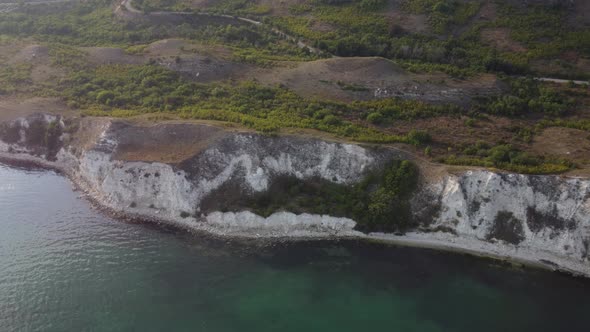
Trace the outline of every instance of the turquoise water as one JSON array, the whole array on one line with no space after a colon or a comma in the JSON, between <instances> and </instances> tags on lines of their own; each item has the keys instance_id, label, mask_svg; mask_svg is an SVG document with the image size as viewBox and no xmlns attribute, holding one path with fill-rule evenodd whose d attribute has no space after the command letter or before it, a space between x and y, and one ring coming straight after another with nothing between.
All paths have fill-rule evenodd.
<instances>
[{"instance_id":1,"label":"turquoise water","mask_svg":"<svg viewBox=\"0 0 590 332\"><path fill-rule=\"evenodd\" d=\"M51 172L17 170L0 166L0 331L283 331L590 331L590 282L551 273L502 267L491 261L425 250L352 242L263 243L217 240L144 224L134 224L115 221L91 209L88 203L78 197L65 179Z\"/></svg>"}]
</instances>

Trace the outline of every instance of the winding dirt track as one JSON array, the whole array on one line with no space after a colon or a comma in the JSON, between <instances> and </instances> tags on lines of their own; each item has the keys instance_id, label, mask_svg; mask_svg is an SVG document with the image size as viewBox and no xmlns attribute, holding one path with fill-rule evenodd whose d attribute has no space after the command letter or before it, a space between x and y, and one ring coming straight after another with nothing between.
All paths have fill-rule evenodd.
<instances>
[{"instance_id":1,"label":"winding dirt track","mask_svg":"<svg viewBox=\"0 0 590 332\"><path fill-rule=\"evenodd\" d=\"M202 12L162 11L147 13L133 7L132 0L122 0L121 5L123 7L128 11L135 14L148 15L192 15L225 18L233 19L255 25L260 26L264 25L264 23L259 21L243 17L219 14L206 13ZM319 54L323 52L319 49L313 47L297 38L286 33L276 28L271 28L272 32L287 40L295 43L299 47L308 49L311 53ZM572 83L579 85L590 83L588 81L578 80L571 80L547 77L534 77L535 80L560 84L565 84ZM60 0L64 2L69 0Z\"/></svg>"},{"instance_id":2,"label":"winding dirt track","mask_svg":"<svg viewBox=\"0 0 590 332\"><path fill-rule=\"evenodd\" d=\"M258 26L264 25L263 22L258 21L244 17L235 16L220 14L215 14L202 12L170 11L159 11L148 13L142 11L134 7L133 6L132 0L123 0L119 6L122 7L126 10L131 13L143 15L151 15L155 16L162 15L190 15L212 17L225 18L232 19L243 22ZM307 49L312 53L319 54L323 51L311 46L297 38L275 28L271 28L272 32L287 40L295 43L299 48Z\"/></svg>"}]
</instances>

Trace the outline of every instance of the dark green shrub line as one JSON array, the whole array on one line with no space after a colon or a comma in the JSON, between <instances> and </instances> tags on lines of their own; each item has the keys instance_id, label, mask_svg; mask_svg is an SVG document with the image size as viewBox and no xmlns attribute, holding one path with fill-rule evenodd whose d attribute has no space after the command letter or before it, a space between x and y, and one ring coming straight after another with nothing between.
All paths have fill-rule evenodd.
<instances>
[{"instance_id":1,"label":"dark green shrub line","mask_svg":"<svg viewBox=\"0 0 590 332\"><path fill-rule=\"evenodd\" d=\"M590 131L590 120L584 119L569 120L561 119L554 119L552 120L546 119L539 122L536 126L540 129L551 127L560 127Z\"/></svg>"},{"instance_id":2,"label":"dark green shrub line","mask_svg":"<svg viewBox=\"0 0 590 332\"><path fill-rule=\"evenodd\" d=\"M292 177L283 177L275 179L266 192L249 195L239 195L232 199L225 199L217 208L223 211L249 209L262 216L268 216L275 212L284 211L299 213L323 214L340 217L348 217L358 222L357 229L367 232L378 231L405 231L414 226L411 214L409 201L417 186L418 180L418 168L409 161L394 161L383 170L368 174L361 183L349 186L332 182L318 178L305 181Z\"/></svg>"},{"instance_id":3,"label":"dark green shrub line","mask_svg":"<svg viewBox=\"0 0 590 332\"><path fill-rule=\"evenodd\" d=\"M533 113L540 113L552 116L564 115L569 110L573 109L577 103L571 98L566 98L565 95L545 86L540 82L532 78L505 78L510 88L510 92L500 96L485 98L482 99L476 108L477 111L506 116L524 116Z\"/></svg>"},{"instance_id":4,"label":"dark green shrub line","mask_svg":"<svg viewBox=\"0 0 590 332\"><path fill-rule=\"evenodd\" d=\"M455 165L471 166L492 167L518 173L529 174L544 174L559 173L567 171L573 168L573 164L565 160L555 159L546 159L542 157L537 157L521 151L510 145L500 145L492 147L486 143L479 142L475 144L467 147L462 151L460 156L455 155L439 158L438 161L446 164Z\"/></svg>"}]
</instances>

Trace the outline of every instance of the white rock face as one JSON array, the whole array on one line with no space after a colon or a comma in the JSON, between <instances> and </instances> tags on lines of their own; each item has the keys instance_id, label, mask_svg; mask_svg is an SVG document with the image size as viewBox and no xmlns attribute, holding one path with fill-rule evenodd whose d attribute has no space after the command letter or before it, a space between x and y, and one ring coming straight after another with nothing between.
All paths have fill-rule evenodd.
<instances>
[{"instance_id":1,"label":"white rock face","mask_svg":"<svg viewBox=\"0 0 590 332\"><path fill-rule=\"evenodd\" d=\"M161 213L161 217L176 218L185 213L191 214L194 209L193 202L197 201L198 194L193 184L188 181L182 171L175 171L170 165L159 163L124 162L112 161L109 155L101 152L93 151L87 151L80 160L79 175L93 188L100 194L102 202L114 209L123 211L127 210L144 213Z\"/></svg>"},{"instance_id":2,"label":"white rock face","mask_svg":"<svg viewBox=\"0 0 590 332\"><path fill-rule=\"evenodd\" d=\"M555 176L533 176L513 174L502 174L486 171L469 171L459 176L449 175L443 182L434 184L430 188L440 202L440 213L430 228L443 227L453 230L460 237L475 239L482 241L504 240L504 245L533 248L552 252L584 261L588 260L590 241L590 181L581 179L568 179ZM497 231L508 218L509 231Z\"/></svg>"},{"instance_id":3,"label":"white rock face","mask_svg":"<svg viewBox=\"0 0 590 332\"><path fill-rule=\"evenodd\" d=\"M402 158L396 152L370 149L359 146L297 137L269 137L246 133L223 133L220 139L210 142L194 156L174 165L156 162L131 162L116 159L118 148L130 141L125 136L129 129L120 124L103 126L94 145L88 149L78 150L65 146L57 155L57 162L50 165L60 167L101 204L114 210L157 219L217 234L277 237L366 236L354 230L355 222L351 219L317 215L277 212L265 218L246 211L204 213L201 209L203 200L226 184L231 184L248 194L265 191L277 176L289 175L302 179L318 178L344 184L352 184L361 180L369 169L382 167L393 158ZM426 184L416 195L413 205L415 217L420 221L425 232L415 232L392 240L393 234L374 234L367 237L396 241L421 245L429 244L438 248L461 248L471 252L492 253L497 257L552 261L590 276L590 179L571 179L555 176L530 176L477 170L455 175L451 174ZM13 151L26 155L26 147L17 143L6 144L0 140L0 154L18 156ZM15 122L26 137L29 121ZM56 118L46 118L47 123Z\"/></svg>"},{"instance_id":4,"label":"white rock face","mask_svg":"<svg viewBox=\"0 0 590 332\"><path fill-rule=\"evenodd\" d=\"M209 225L219 229L225 230L225 233L255 232L268 235L277 236L292 236L293 233L297 233L302 236L327 235L346 235L359 234L353 230L356 224L353 220L346 218L339 218L323 215L302 214L298 215L287 212L278 212L273 214L266 218L247 211L235 212L215 212L206 216L206 221Z\"/></svg>"},{"instance_id":5,"label":"white rock face","mask_svg":"<svg viewBox=\"0 0 590 332\"><path fill-rule=\"evenodd\" d=\"M319 178L342 183L353 183L362 179L367 168L375 165L376 159L382 156L359 146L308 139L270 138L252 134L233 134L212 145L193 158L176 166L154 162L129 162L113 159L120 144L116 131L107 126L93 149L81 152L77 175L101 202L112 209L148 215L173 220L181 218L183 222L200 219L215 226L227 228L228 224L220 221L237 220L235 215L202 218L200 203L208 195L228 182L235 182L249 192L261 192L266 190L274 177L282 175L292 175L302 179ZM348 220L323 216L276 214L265 219L253 218L251 213L244 212L238 216L245 218L241 229L268 228L273 231L278 231L278 224L283 231L314 227L329 232L353 228ZM60 153L57 158L62 158L68 154Z\"/></svg>"}]
</instances>

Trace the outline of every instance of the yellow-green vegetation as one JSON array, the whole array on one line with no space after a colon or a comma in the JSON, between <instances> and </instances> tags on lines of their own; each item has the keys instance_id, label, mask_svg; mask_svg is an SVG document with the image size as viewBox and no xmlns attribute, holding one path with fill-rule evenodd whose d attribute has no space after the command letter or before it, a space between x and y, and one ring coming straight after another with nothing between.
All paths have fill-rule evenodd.
<instances>
[{"instance_id":1,"label":"yellow-green vegetation","mask_svg":"<svg viewBox=\"0 0 590 332\"><path fill-rule=\"evenodd\" d=\"M427 16L429 29L414 31L391 18L392 3L384 0L302 0L288 7L290 15L285 15L285 4L267 6L257 0L224 0L205 3L203 11L256 18L265 24L255 25L228 16L154 15L139 20L116 17L110 0L91 0L45 6L32 6L16 12L0 14L0 47L8 49L21 38L48 48L49 63L39 57L28 62L12 60L16 52L5 50L0 67L0 94L51 96L64 98L71 108L78 108L88 115L123 117L144 116L155 120L172 118L215 120L238 124L272 135L284 128L303 128L320 130L344 139L376 143L406 143L422 146L414 151L450 164L487 166L528 173L562 172L574 166L566 161L530 155L528 146L542 127L557 126L589 130L588 117L583 111L590 98L587 89L573 84L559 86L519 77L534 73L529 64L540 59L555 59L567 52L573 57L589 57L590 39L587 29L564 24L568 11L561 5L551 7L536 5L510 6L506 0L493 2L498 14L482 21L478 11L490 1L406 0L395 15L417 13ZM457 92L461 104L448 106L435 97L433 104L421 101L420 93L399 93L403 98L368 99L377 85L369 70L366 78L343 81L329 72L321 88L340 97L366 100L347 103L302 97L280 83L274 86L257 82L255 78L223 81L205 84L195 82L193 77L158 66L162 59L149 59L152 42L170 38L181 38L192 44L223 50L223 56L212 58L230 66L231 77L241 77L240 68L247 68L247 72L284 74L281 68L300 67L294 62L314 60L320 56L298 46L279 31L304 39L306 43L324 51L323 56L380 56L392 59L408 71L416 73L443 72L453 76L404 74L441 89L441 94ZM139 59L150 61L148 65L91 65L81 46L117 46ZM492 85L491 75L478 75L488 71L505 78L495 83L501 94L461 97L463 87L479 84L478 79L486 80L484 86ZM185 10L186 0L135 0L146 11L166 9ZM519 51L511 51L483 40L481 35L491 31L519 43ZM489 129L489 146L474 145L472 136L482 138ZM181 48L182 54L174 53L177 65L193 51ZM587 71L562 71L571 77L588 77ZM398 87L394 77L392 91L408 89L411 82ZM42 82L48 72L59 81ZM298 90L297 83L290 80L284 83ZM251 65L234 65L232 61Z\"/></svg>"},{"instance_id":2,"label":"yellow-green vegetation","mask_svg":"<svg viewBox=\"0 0 590 332\"><path fill-rule=\"evenodd\" d=\"M490 24L490 26L497 27L505 27L509 28L511 32L510 36L517 41L522 43L528 48L526 52L511 56L513 61L522 61L556 56L565 51L570 50L577 51L583 54L590 55L590 29L576 29L571 27L566 24L565 11L566 4L564 3L553 6L529 6L525 8L506 5L502 5L498 14L498 19ZM580 73L579 77L587 78L589 73ZM506 58L511 55L505 54Z\"/></svg>"},{"instance_id":3,"label":"yellow-green vegetation","mask_svg":"<svg viewBox=\"0 0 590 332\"><path fill-rule=\"evenodd\" d=\"M94 0L93 1L70 4L56 4L52 7L37 11L33 10L26 13L18 13L0 14L0 34L16 37L33 37L39 41L74 46L113 46L122 47L133 53L139 52L145 44L168 38L183 38L213 44L227 45L236 50L236 59L243 59L249 62L253 59L258 59L266 64L271 61L300 60L311 60L318 57L277 36L266 28L237 21L212 21L204 24L199 20L186 20L176 23L170 21L154 22L140 20L127 22L118 19L113 13L110 0Z\"/></svg>"},{"instance_id":4,"label":"yellow-green vegetation","mask_svg":"<svg viewBox=\"0 0 590 332\"><path fill-rule=\"evenodd\" d=\"M32 83L31 78L31 68L32 68L30 64L14 64L8 65L0 65L0 95L15 92L21 87L28 85Z\"/></svg>"},{"instance_id":5,"label":"yellow-green vegetation","mask_svg":"<svg viewBox=\"0 0 590 332\"><path fill-rule=\"evenodd\" d=\"M387 98L368 101L355 102L351 105L359 110L362 110L363 114L369 122L376 124L392 124L396 120L413 120L423 118L430 118L445 115L453 115L462 113L462 109L458 106L449 104L437 105L433 105L414 100L404 100L396 98Z\"/></svg>"},{"instance_id":6,"label":"yellow-green vegetation","mask_svg":"<svg viewBox=\"0 0 590 332\"><path fill-rule=\"evenodd\" d=\"M133 0L132 4L134 7L146 12L160 11L164 10L173 11L190 11L190 9L188 1L166 0Z\"/></svg>"},{"instance_id":7,"label":"yellow-green vegetation","mask_svg":"<svg viewBox=\"0 0 590 332\"><path fill-rule=\"evenodd\" d=\"M135 45L129 46L125 48L125 53L128 54L132 55L143 54L147 48L149 46L146 44L141 44L139 45Z\"/></svg>"},{"instance_id":8,"label":"yellow-green vegetation","mask_svg":"<svg viewBox=\"0 0 590 332\"><path fill-rule=\"evenodd\" d=\"M590 131L590 120L586 119L574 119L570 120L562 119L544 119L537 124L537 128L541 129L549 127L561 127L581 130Z\"/></svg>"},{"instance_id":9,"label":"yellow-green vegetation","mask_svg":"<svg viewBox=\"0 0 590 332\"><path fill-rule=\"evenodd\" d=\"M409 198L417 186L418 176L418 171L415 165L409 161L394 161L384 169L370 173L359 184L353 185L338 184L322 179L314 179L310 181L304 181L295 177L283 177L275 180L266 192L249 195L241 195L232 199L224 199L216 208L221 210L252 209L255 213L266 216L278 211L288 211L296 213L305 213L324 214L341 217L348 217L357 221L357 229L368 232L375 231L398 231L402 232L414 226L410 210Z\"/></svg>"},{"instance_id":10,"label":"yellow-green vegetation","mask_svg":"<svg viewBox=\"0 0 590 332\"><path fill-rule=\"evenodd\" d=\"M403 6L409 13L424 14L428 14L429 23L435 32L441 34L446 32L452 26L463 25L479 11L481 5L481 1L462 2L458 1L432 0L406 0L403 2Z\"/></svg>"},{"instance_id":11,"label":"yellow-green vegetation","mask_svg":"<svg viewBox=\"0 0 590 332\"><path fill-rule=\"evenodd\" d=\"M478 142L475 144L464 147L459 156L453 155L446 157L440 158L439 161L453 165L466 165L471 166L494 167L519 173L532 174L547 174L564 172L570 170L573 166L569 161L557 159L549 160L542 157L535 157L519 150L508 144L491 147L488 143L482 142Z\"/></svg>"},{"instance_id":12,"label":"yellow-green vegetation","mask_svg":"<svg viewBox=\"0 0 590 332\"><path fill-rule=\"evenodd\" d=\"M65 68L76 69L80 69L86 67L87 63L85 58L86 54L78 48L63 44L55 43L51 43L48 47L48 53L50 57L52 64L58 66Z\"/></svg>"},{"instance_id":13,"label":"yellow-green vegetation","mask_svg":"<svg viewBox=\"0 0 590 332\"><path fill-rule=\"evenodd\" d=\"M225 14L227 13L231 14L248 15L262 15L270 13L270 7L267 5L256 4L254 1L246 0L221 0L213 3L208 7L208 11Z\"/></svg>"},{"instance_id":14,"label":"yellow-green vegetation","mask_svg":"<svg viewBox=\"0 0 590 332\"><path fill-rule=\"evenodd\" d=\"M553 89L543 86L539 81L529 78L524 79L512 79L506 80L510 87L510 93L486 99L485 101L480 104L479 110L489 113L510 116L523 116L532 113L544 113L548 115L557 116L562 115L568 110L574 109L575 105L575 101L569 98Z\"/></svg>"},{"instance_id":15,"label":"yellow-green vegetation","mask_svg":"<svg viewBox=\"0 0 590 332\"><path fill-rule=\"evenodd\" d=\"M462 1L454 0L406 0L401 3L405 13L417 13L426 15L431 29L425 32L407 31L394 20L388 18L388 1L382 0L310 0L291 5L289 9L291 15L275 15L270 7L253 0L225 0L206 3L205 12L256 17L269 25L259 26L244 24L239 31L230 31L210 24L204 25L198 20L187 20L178 24L146 22L118 22L113 16L109 0L94 0L75 5L56 5L42 15L36 12L5 14L0 21L0 33L19 36L34 35L47 40L80 45L116 45L148 43L162 38L179 37L233 45L241 49L249 48L237 55L237 59L255 63L262 56L286 57L278 60L309 59L309 55L271 32L270 25L292 35L302 37L319 49L338 56L381 56L397 60L408 69L421 72L442 71L457 77L465 77L473 73L487 71L521 75L533 72L529 64L535 60L556 57L566 51L578 52L582 56L590 56L590 29L566 24L568 8L566 2L549 5L535 4L513 6L509 0L493 1L499 13L491 20L475 20L482 6L487 0ZM522 44L525 49L521 52L503 50L484 43L481 38L482 30L489 29L507 29L510 38ZM184 0L135 0L135 5L145 10L186 10L191 2ZM589 74L565 68L558 73L565 77L587 79ZM534 70L544 70L541 66Z\"/></svg>"},{"instance_id":16,"label":"yellow-green vegetation","mask_svg":"<svg viewBox=\"0 0 590 332\"><path fill-rule=\"evenodd\" d=\"M281 87L265 87L253 81L230 84L200 84L186 80L179 74L158 66L148 65L143 66L113 65L79 71L63 82L59 89L69 100L71 105L95 110L88 114L110 115L114 108L116 115L158 112L171 112L188 119L204 119L225 121L238 123L266 133L273 133L282 128L308 128L321 130L358 141L381 143L403 142L413 144L422 144L428 142L430 138L427 134L415 131L403 136L391 135L362 125L359 117L364 115L363 110L373 104L367 102L350 105L345 104L304 99L288 89ZM435 114L440 111L438 106L430 106L422 103L391 100L389 103L375 102L375 109L389 109L389 114L398 110L411 113L410 108L414 108L413 114ZM357 121L345 120L346 117L358 117ZM105 111L96 112L100 108ZM126 113L122 109L131 111Z\"/></svg>"},{"instance_id":17,"label":"yellow-green vegetation","mask_svg":"<svg viewBox=\"0 0 590 332\"><path fill-rule=\"evenodd\" d=\"M498 18L493 20L471 22L477 15L484 1L430 0L405 0L402 7L408 13L426 14L431 32L419 33L408 31L394 21L388 20L381 6L363 6L364 1L313 1L291 6L291 16L267 16L266 21L284 30L313 42L318 48L340 56L379 56L400 60L410 69L416 71L442 71L460 77L477 72L488 71L512 74L525 74L531 72L530 64L532 60L556 56L565 51L574 51L590 56L590 30L586 28L576 28L566 24L567 4L549 6L536 4L516 7L503 0L494 2L499 8ZM503 28L510 32L510 37L524 45L526 50L519 53L497 49L492 45L485 45L480 35L484 28ZM588 73L569 70L569 77L588 78ZM323 25L330 28L326 30L315 28Z\"/></svg>"}]
</instances>

